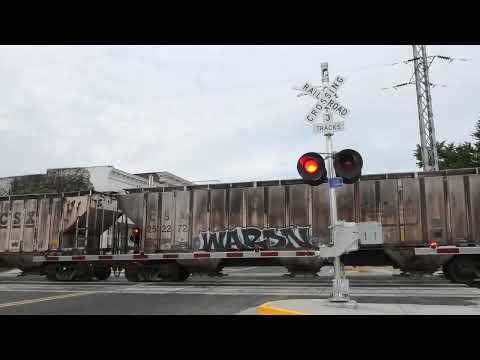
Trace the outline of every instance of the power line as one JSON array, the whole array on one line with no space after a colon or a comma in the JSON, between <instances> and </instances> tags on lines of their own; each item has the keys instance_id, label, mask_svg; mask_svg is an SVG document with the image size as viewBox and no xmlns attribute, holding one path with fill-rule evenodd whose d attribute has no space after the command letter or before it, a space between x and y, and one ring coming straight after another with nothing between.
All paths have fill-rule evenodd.
<instances>
[{"instance_id":1,"label":"power line","mask_svg":"<svg viewBox=\"0 0 480 360\"><path fill-rule=\"evenodd\" d=\"M456 61L466 62L472 60L465 58L455 58L447 56L441 55L435 55L431 56L427 56L427 68L429 69L433 62L437 59L442 61L446 61L449 63ZM382 90L397 90L402 87L410 85L416 85L416 82L414 81L415 75L415 68L408 82L398 84L391 87L382 88ZM413 62L421 60L421 57L413 57L413 58L406 60L394 63L388 64L392 66L403 64L409 65ZM429 83L432 88L437 87L448 87L444 84L433 83Z\"/></svg>"},{"instance_id":2,"label":"power line","mask_svg":"<svg viewBox=\"0 0 480 360\"><path fill-rule=\"evenodd\" d=\"M454 61L468 61L468 59L462 58L454 58L449 56L439 55L427 56L426 45L412 45L413 51L413 58L399 62L391 64L392 66L402 64L414 64L413 73L408 82L395 85L391 89L397 90L402 87L415 84L416 88L419 124L421 143L421 150L423 167L425 171L439 170L438 157L436 145L435 127L433 119L432 102L430 89L437 86L446 87L446 85L431 83L429 75L429 69L435 60L446 61L450 63ZM387 90L391 88L384 88L381 90Z\"/></svg>"}]
</instances>

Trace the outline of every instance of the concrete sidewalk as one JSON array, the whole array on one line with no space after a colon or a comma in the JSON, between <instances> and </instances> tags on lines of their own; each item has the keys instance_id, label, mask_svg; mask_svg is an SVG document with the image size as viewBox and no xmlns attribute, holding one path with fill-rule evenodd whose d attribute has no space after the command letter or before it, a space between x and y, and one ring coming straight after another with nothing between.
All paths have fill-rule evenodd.
<instances>
[{"instance_id":1,"label":"concrete sidewalk","mask_svg":"<svg viewBox=\"0 0 480 360\"><path fill-rule=\"evenodd\" d=\"M256 308L256 315L480 315L480 306L461 306L439 305L396 304L359 303L354 307L345 307L339 304L338 305L330 303L327 299L292 299L290 300L273 301L261 305ZM246 311L242 314L252 314L252 311Z\"/></svg>"}]
</instances>

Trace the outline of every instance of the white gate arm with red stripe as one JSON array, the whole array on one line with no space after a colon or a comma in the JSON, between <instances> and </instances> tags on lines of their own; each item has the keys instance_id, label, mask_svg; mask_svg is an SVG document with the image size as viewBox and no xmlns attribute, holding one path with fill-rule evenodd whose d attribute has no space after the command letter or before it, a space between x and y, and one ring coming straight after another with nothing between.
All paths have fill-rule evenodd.
<instances>
[{"instance_id":1,"label":"white gate arm with red stripe","mask_svg":"<svg viewBox=\"0 0 480 360\"><path fill-rule=\"evenodd\" d=\"M70 262L85 261L89 262L100 261L141 261L164 260L183 260L204 259L243 258L273 258L277 257L281 258L304 257L315 257L320 255L320 251L302 250L300 251L240 251L218 252L201 252L179 253L131 254L105 255L83 255L61 256L35 256L32 261L36 263L51 262Z\"/></svg>"},{"instance_id":2,"label":"white gate arm with red stripe","mask_svg":"<svg viewBox=\"0 0 480 360\"><path fill-rule=\"evenodd\" d=\"M445 255L452 254L467 255L480 254L480 246L468 247L446 246L436 246L433 242L430 247L415 248L415 255Z\"/></svg>"}]
</instances>

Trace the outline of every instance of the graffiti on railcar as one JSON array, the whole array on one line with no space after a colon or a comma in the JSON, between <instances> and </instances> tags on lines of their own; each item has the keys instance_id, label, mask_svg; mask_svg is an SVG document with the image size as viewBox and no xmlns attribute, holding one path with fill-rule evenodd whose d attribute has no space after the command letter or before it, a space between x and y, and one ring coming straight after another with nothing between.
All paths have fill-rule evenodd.
<instances>
[{"instance_id":1,"label":"graffiti on railcar","mask_svg":"<svg viewBox=\"0 0 480 360\"><path fill-rule=\"evenodd\" d=\"M201 232L198 236L193 238L192 246L194 250L214 251L237 250L272 249L312 249L317 245L309 235L310 226L301 227L299 226L291 226L283 228L269 228L245 227L247 228L237 227L233 229L214 232Z\"/></svg>"}]
</instances>

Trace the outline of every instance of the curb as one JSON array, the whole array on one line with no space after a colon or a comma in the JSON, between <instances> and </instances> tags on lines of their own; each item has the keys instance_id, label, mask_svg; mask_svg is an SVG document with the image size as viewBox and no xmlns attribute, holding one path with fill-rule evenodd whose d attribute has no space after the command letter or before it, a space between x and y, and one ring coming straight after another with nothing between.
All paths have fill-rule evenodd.
<instances>
[{"instance_id":1,"label":"curb","mask_svg":"<svg viewBox=\"0 0 480 360\"><path fill-rule=\"evenodd\" d=\"M290 310L288 309L278 308L270 306L270 302L267 302L257 307L257 315L309 315L311 314Z\"/></svg>"}]
</instances>

